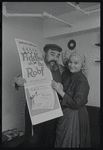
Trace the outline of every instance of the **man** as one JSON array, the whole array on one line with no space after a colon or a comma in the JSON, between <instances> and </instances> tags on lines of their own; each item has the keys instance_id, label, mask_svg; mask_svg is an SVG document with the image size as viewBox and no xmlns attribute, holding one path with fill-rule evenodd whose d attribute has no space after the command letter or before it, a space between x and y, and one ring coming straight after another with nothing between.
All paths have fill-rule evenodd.
<instances>
[{"instance_id":1,"label":"man","mask_svg":"<svg viewBox=\"0 0 103 150\"><path fill-rule=\"evenodd\" d=\"M49 121L44 122L36 125L32 126L27 106L26 104L25 113L25 132L26 142L26 146L40 147L47 148L53 148L55 144L56 127L57 123L57 119L53 119ZM61 84L62 80L61 75L64 70L64 68L63 66L58 64L59 59L60 55L60 52L63 50L58 45L54 44L48 44L44 46L44 50L45 54L44 59L45 63L47 66L51 71L53 78L56 82L60 82ZM27 81L20 76L16 78L15 79L15 86L17 89L21 86L24 86L24 83ZM59 99L62 99L62 97L58 94ZM32 134L33 131L33 136Z\"/></svg>"}]
</instances>

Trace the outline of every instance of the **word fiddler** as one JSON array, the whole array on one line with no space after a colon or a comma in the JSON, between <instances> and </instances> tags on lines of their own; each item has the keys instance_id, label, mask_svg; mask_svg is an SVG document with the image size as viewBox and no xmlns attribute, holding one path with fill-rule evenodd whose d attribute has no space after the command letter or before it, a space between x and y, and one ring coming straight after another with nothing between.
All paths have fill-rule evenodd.
<instances>
[{"instance_id":1,"label":"word fiddler","mask_svg":"<svg viewBox=\"0 0 103 150\"><path fill-rule=\"evenodd\" d=\"M43 77L44 75L44 67L42 65L41 69L38 69L36 66L34 71L33 69L29 67L30 68L26 68L27 72L27 76L28 78L31 77L36 77L36 75L41 74Z\"/></svg>"},{"instance_id":2,"label":"word fiddler","mask_svg":"<svg viewBox=\"0 0 103 150\"><path fill-rule=\"evenodd\" d=\"M24 62L25 61L33 61L31 62L38 61L42 61L43 59L43 58L38 56L38 53L34 52L26 53L28 52L24 52L22 53L21 54Z\"/></svg>"}]
</instances>

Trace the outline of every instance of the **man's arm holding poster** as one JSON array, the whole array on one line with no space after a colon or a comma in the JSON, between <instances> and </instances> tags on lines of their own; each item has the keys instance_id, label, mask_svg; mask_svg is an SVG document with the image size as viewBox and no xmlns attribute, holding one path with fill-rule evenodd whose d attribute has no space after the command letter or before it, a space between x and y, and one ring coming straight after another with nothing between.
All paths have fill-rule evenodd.
<instances>
[{"instance_id":1,"label":"man's arm holding poster","mask_svg":"<svg viewBox=\"0 0 103 150\"><path fill-rule=\"evenodd\" d=\"M13 83L15 84L15 87L18 91L19 89L19 87L23 87L24 85L25 82L26 84L26 79L23 78L21 74L16 76L15 75Z\"/></svg>"},{"instance_id":2,"label":"man's arm holding poster","mask_svg":"<svg viewBox=\"0 0 103 150\"><path fill-rule=\"evenodd\" d=\"M52 75L50 71L46 66L44 62L44 60L39 50L36 45L30 42L18 39L15 39L16 42L19 54L21 65L23 78L21 77L19 77L19 81L17 78L17 81L21 87L24 83L24 86L26 98L27 103L31 119L31 121L33 125L36 124L49 120L59 117L63 115L60 104L58 98L57 93L52 89L51 85Z\"/></svg>"}]
</instances>

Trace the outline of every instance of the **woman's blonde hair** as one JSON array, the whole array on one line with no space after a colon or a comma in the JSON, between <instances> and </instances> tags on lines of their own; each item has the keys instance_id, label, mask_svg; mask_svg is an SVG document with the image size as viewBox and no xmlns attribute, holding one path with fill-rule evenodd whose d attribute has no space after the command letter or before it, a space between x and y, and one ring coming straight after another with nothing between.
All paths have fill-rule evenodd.
<instances>
[{"instance_id":1,"label":"woman's blonde hair","mask_svg":"<svg viewBox=\"0 0 103 150\"><path fill-rule=\"evenodd\" d=\"M73 56L75 56L81 59L82 65L81 70L83 74L87 77L88 73L88 68L86 64L86 59L85 55L82 55L78 53L76 51L72 53L71 53L68 59L69 62L69 59Z\"/></svg>"}]
</instances>

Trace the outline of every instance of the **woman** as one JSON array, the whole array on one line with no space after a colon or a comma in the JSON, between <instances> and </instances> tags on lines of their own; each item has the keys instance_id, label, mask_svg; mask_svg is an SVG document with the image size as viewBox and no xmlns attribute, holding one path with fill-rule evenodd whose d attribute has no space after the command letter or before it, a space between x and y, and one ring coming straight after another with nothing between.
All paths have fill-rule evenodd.
<instances>
[{"instance_id":1,"label":"woman","mask_svg":"<svg viewBox=\"0 0 103 150\"><path fill-rule=\"evenodd\" d=\"M73 52L70 56L68 60L67 59L68 69L62 73L62 80L63 86L59 83L58 83L53 80L52 85L52 86L63 98L62 102L61 100L61 105L63 112L63 116L58 119L57 129L56 134L56 138L55 147L58 148L75 148L90 147L90 138L89 119L87 110L85 104L87 104L88 100L89 89L90 89L86 76L87 75L86 60L84 56L79 56L81 55L76 52Z\"/></svg>"}]
</instances>

